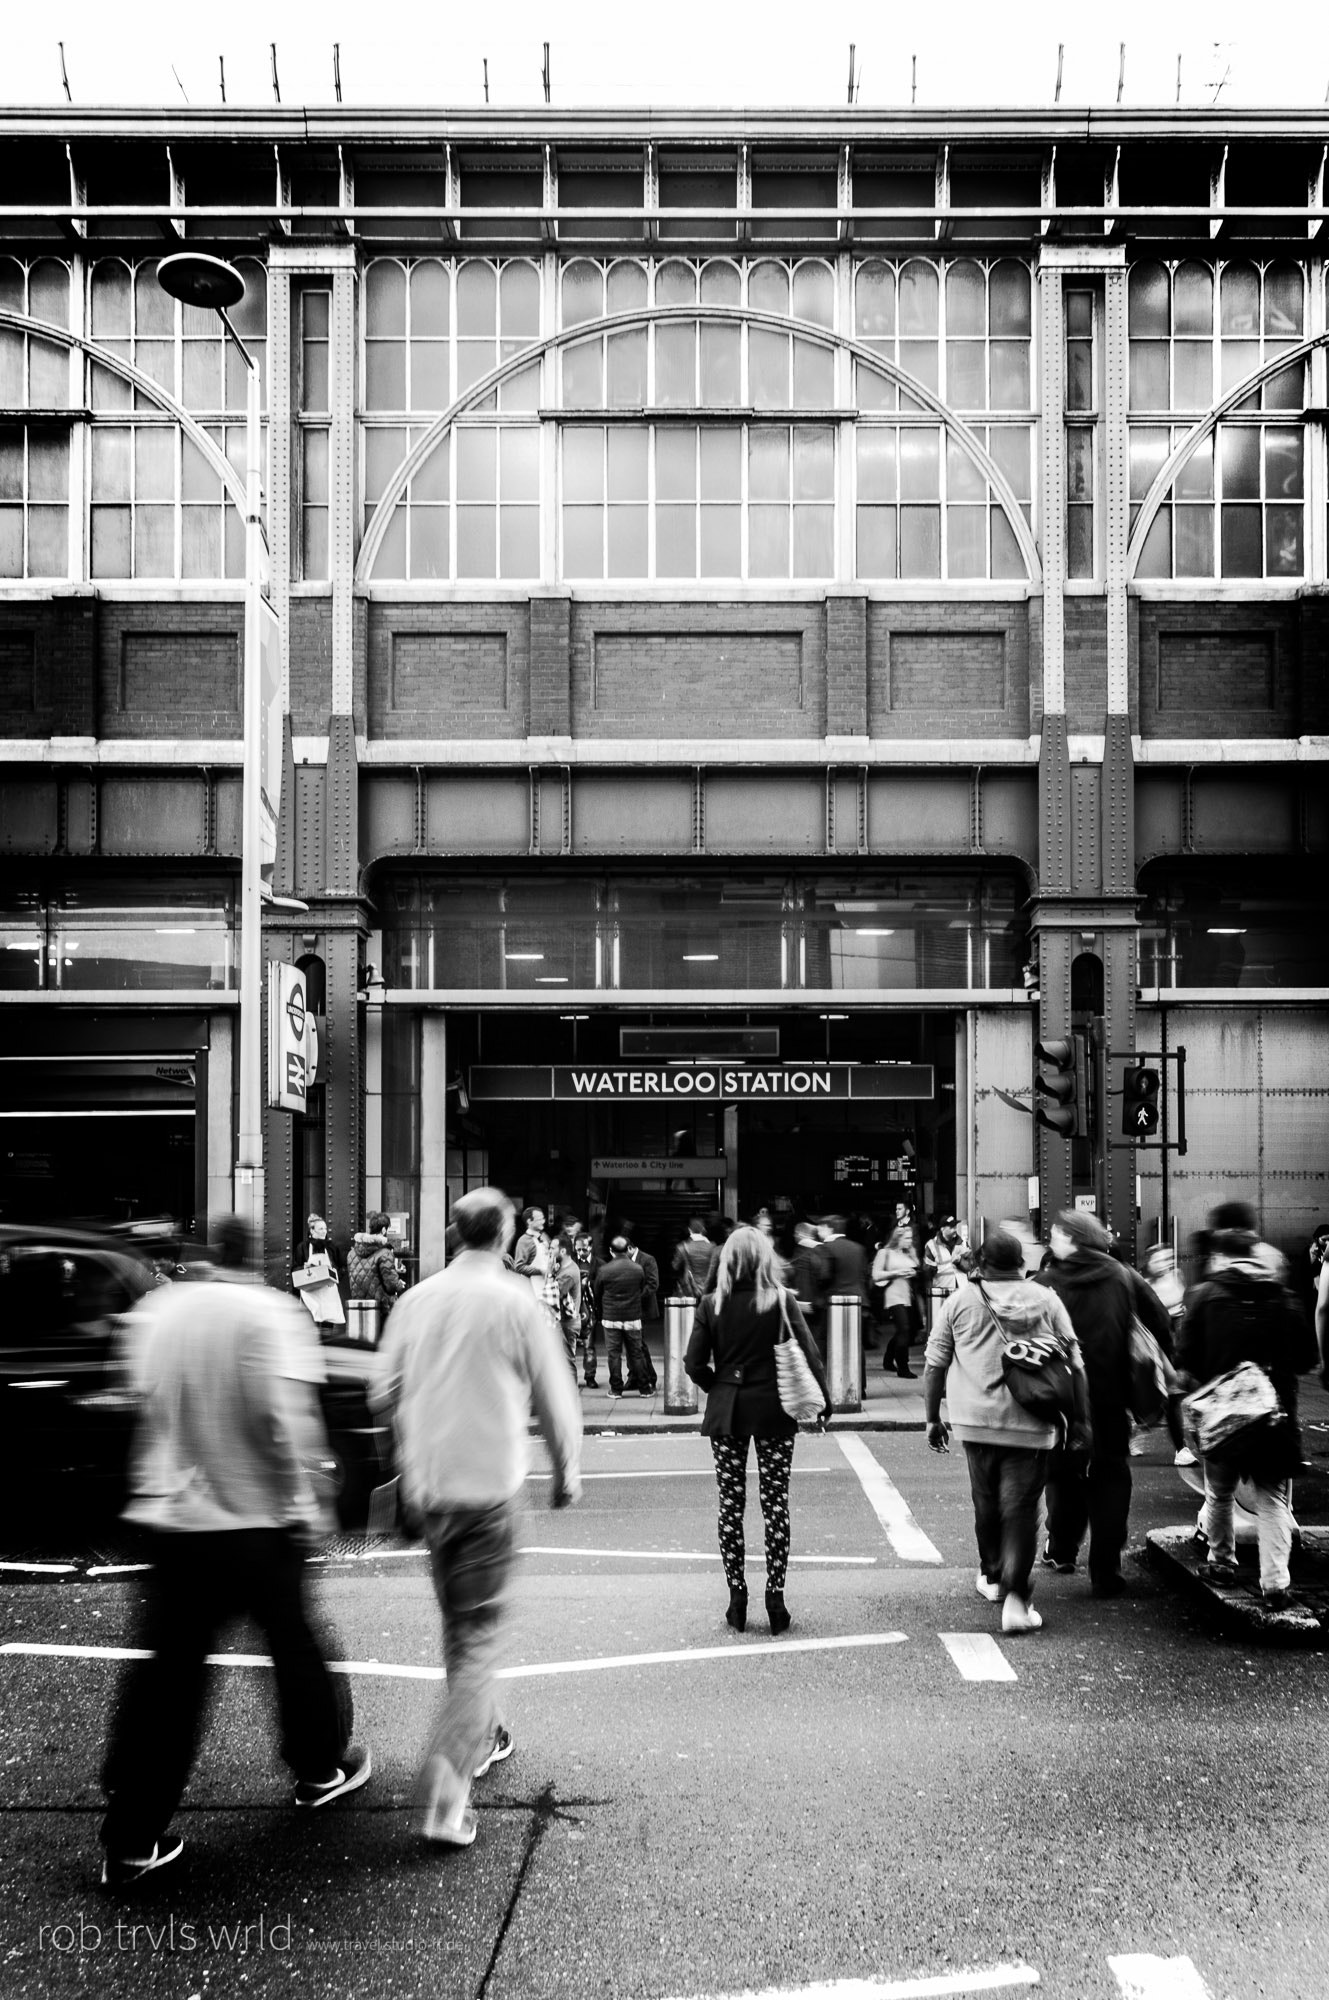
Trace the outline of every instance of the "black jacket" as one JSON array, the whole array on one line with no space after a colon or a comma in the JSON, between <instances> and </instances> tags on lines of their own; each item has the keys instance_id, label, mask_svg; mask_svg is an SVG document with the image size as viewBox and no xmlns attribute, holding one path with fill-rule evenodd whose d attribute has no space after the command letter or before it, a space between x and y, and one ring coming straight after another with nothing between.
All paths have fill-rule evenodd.
<instances>
[{"instance_id":1,"label":"black jacket","mask_svg":"<svg viewBox=\"0 0 1329 2000\"><path fill-rule=\"evenodd\" d=\"M1291 1293L1273 1277L1267 1266L1254 1260L1242 1260L1222 1268L1196 1286L1191 1295L1178 1344L1178 1366L1202 1384L1248 1360L1266 1369L1284 1408L1295 1420L1297 1412L1297 1376L1314 1364L1314 1356L1305 1316Z\"/></svg>"},{"instance_id":2,"label":"black jacket","mask_svg":"<svg viewBox=\"0 0 1329 2000\"><path fill-rule=\"evenodd\" d=\"M785 1325L779 1305L758 1311L752 1286L741 1286L730 1292L722 1309L717 1308L715 1294L707 1293L698 1304L684 1364L689 1377L708 1392L701 1432L706 1436L729 1435L771 1438L795 1436L798 1426L779 1403L774 1352ZM830 1411L829 1393L821 1355L794 1296L785 1294L790 1329L804 1351Z\"/></svg>"},{"instance_id":3,"label":"black jacket","mask_svg":"<svg viewBox=\"0 0 1329 2000\"><path fill-rule=\"evenodd\" d=\"M1129 1442L1129 1335L1137 1304L1133 1274L1102 1252L1082 1248L1065 1261L1050 1263L1035 1279L1051 1288L1065 1305L1081 1349L1088 1383L1090 1420L1096 1457L1121 1457L1127 1454ZM1146 1321L1154 1331L1153 1319Z\"/></svg>"},{"instance_id":4,"label":"black jacket","mask_svg":"<svg viewBox=\"0 0 1329 2000\"><path fill-rule=\"evenodd\" d=\"M838 1236L818 1246L821 1263L822 1299L827 1300L834 1296L853 1296L865 1301L868 1288L868 1265L864 1250L859 1244L844 1236Z\"/></svg>"},{"instance_id":5,"label":"black jacket","mask_svg":"<svg viewBox=\"0 0 1329 2000\"><path fill-rule=\"evenodd\" d=\"M602 1320L624 1322L642 1320L645 1277L641 1265L625 1255L618 1255L600 1266L593 1278L593 1296Z\"/></svg>"}]
</instances>

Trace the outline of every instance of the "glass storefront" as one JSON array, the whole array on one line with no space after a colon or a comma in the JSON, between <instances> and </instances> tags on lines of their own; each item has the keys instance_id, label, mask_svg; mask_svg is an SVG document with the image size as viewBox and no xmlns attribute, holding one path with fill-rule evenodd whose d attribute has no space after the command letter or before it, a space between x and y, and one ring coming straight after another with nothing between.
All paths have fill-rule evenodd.
<instances>
[{"instance_id":1,"label":"glass storefront","mask_svg":"<svg viewBox=\"0 0 1329 2000\"><path fill-rule=\"evenodd\" d=\"M0 989L14 991L165 990L228 990L236 985L235 892L230 882L161 878L151 881L100 880L73 881L47 891L40 883L11 884L0 898Z\"/></svg>"},{"instance_id":2,"label":"glass storefront","mask_svg":"<svg viewBox=\"0 0 1329 2000\"><path fill-rule=\"evenodd\" d=\"M1277 861L1162 862L1145 867L1140 878L1142 892L1139 984L1146 988L1329 987L1329 905L1322 863L1280 857Z\"/></svg>"}]
</instances>

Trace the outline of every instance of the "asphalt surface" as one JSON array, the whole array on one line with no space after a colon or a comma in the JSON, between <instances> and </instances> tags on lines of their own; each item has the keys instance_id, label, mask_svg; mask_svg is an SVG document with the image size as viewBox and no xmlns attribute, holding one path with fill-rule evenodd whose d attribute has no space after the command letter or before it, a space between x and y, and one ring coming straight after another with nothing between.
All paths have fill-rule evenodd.
<instances>
[{"instance_id":1,"label":"asphalt surface","mask_svg":"<svg viewBox=\"0 0 1329 2000\"><path fill-rule=\"evenodd\" d=\"M465 1853L438 1855L415 1841L407 1798L439 1684L400 1671L438 1666L437 1618L421 1554L336 1544L317 1584L376 1764L370 1785L324 1813L297 1817L272 1741L266 1668L219 1667L211 1719L178 1826L188 1842L182 1862L118 1901L96 1889L99 1750L120 1664L94 1651L133 1644L135 1574L0 1572L0 1647L74 1646L76 1657L0 1649L0 1995L284 1995L532 2000L586 1994L668 2000L859 1979L901 1993L1011 1990L1016 1977L1061 2000L1139 1993L1147 2000L1315 2000L1329 1991L1323 1774L1329 1737L1325 1655L1253 1648L1133 1562L1129 1596L1101 1603L1082 1577L1040 1579L1041 1634L1002 1639L997 1611L979 1599L963 1456L933 1457L916 1433L858 1433L864 1477L835 1433L798 1442L793 1490L792 1632L772 1642L761 1609L760 1529L753 1476L748 1514L752 1625L741 1638L726 1628L707 1446L687 1435L588 1439L584 1504L552 1514L538 1470L529 1485L503 1688L517 1753L476 1786L480 1837ZM1193 1518L1193 1500L1158 1443L1137 1461L1132 1533ZM1014 1678L967 1680L942 1634L986 1636L986 1665ZM1140 1955L1163 1964L1143 1986L1108 1961ZM899 1501L940 1560L905 1559L893 1543L919 1553ZM236 1629L221 1649L253 1654L254 1635ZM890 1531L872 1505L873 1464L894 1484L876 1492ZM1302 1515L1320 1508L1324 1482L1307 1482Z\"/></svg>"}]
</instances>

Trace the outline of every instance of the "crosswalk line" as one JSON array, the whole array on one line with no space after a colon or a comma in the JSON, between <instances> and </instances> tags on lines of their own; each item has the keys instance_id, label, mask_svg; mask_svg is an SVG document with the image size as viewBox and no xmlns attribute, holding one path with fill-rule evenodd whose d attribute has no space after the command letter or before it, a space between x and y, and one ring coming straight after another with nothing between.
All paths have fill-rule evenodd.
<instances>
[{"instance_id":1,"label":"crosswalk line","mask_svg":"<svg viewBox=\"0 0 1329 2000\"><path fill-rule=\"evenodd\" d=\"M1124 2000L1211 2000L1209 1990L1190 1957L1165 1958L1145 1953L1110 1956L1108 1964L1117 1981Z\"/></svg>"},{"instance_id":2,"label":"crosswalk line","mask_svg":"<svg viewBox=\"0 0 1329 2000\"><path fill-rule=\"evenodd\" d=\"M686 1996L686 2000L951 2000L951 1996L982 1995L1036 1987L1041 1983L1037 1970L1018 1963L901 1980L864 1978L824 1981L810 1984L737 1993Z\"/></svg>"},{"instance_id":3,"label":"crosswalk line","mask_svg":"<svg viewBox=\"0 0 1329 2000\"><path fill-rule=\"evenodd\" d=\"M1016 1682L1018 1676L991 1634L970 1632L942 1632L937 1635L962 1677L967 1681Z\"/></svg>"},{"instance_id":4,"label":"crosswalk line","mask_svg":"<svg viewBox=\"0 0 1329 2000\"><path fill-rule=\"evenodd\" d=\"M861 1438L851 1434L838 1434L836 1442L857 1477L894 1551L905 1561L943 1564L942 1555L921 1529L905 1500Z\"/></svg>"}]
</instances>

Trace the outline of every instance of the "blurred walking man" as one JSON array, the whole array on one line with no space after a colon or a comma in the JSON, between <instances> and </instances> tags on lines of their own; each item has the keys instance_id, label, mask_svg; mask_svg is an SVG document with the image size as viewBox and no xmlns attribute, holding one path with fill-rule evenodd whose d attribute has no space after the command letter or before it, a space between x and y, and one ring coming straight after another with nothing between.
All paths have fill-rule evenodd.
<instances>
[{"instance_id":1,"label":"blurred walking man","mask_svg":"<svg viewBox=\"0 0 1329 2000\"><path fill-rule=\"evenodd\" d=\"M514 1209L502 1191L486 1187L463 1195L452 1212L463 1245L446 1269L413 1289L395 1310L384 1345L384 1377L377 1397L394 1413L404 1513L424 1534L442 1618L447 1690L420 1776L417 1795L425 1840L456 1847L471 1845L477 1828L469 1803L472 1781L512 1753L513 1741L499 1710L495 1690L495 1668L527 1465L527 1428L532 1406L552 1459L551 1505L559 1509L580 1497L581 1412L558 1333L527 1280L505 1269L502 1257L513 1235Z\"/></svg>"},{"instance_id":2,"label":"blurred walking man","mask_svg":"<svg viewBox=\"0 0 1329 2000\"><path fill-rule=\"evenodd\" d=\"M295 1805L318 1808L364 1784L371 1772L369 1751L350 1746L350 1683L331 1677L310 1625L305 1599L305 1553L330 1528L306 1470L329 1449L314 1385L322 1379L323 1361L311 1324L294 1301L264 1287L248 1270L248 1230L233 1216L218 1229L218 1268L210 1281L165 1286L150 1292L138 1315L132 1375L144 1399L132 1457L126 1518L150 1531L153 1559L138 1642L150 1656L129 1666L113 1723L102 1776L109 1803L102 1829L104 1887L125 1888L179 1857L184 1842L167 1831L186 1784L204 1714L208 1654L222 1625L241 1612L251 1615L267 1640L274 1666L283 1756L296 1777Z\"/></svg>"}]
</instances>

